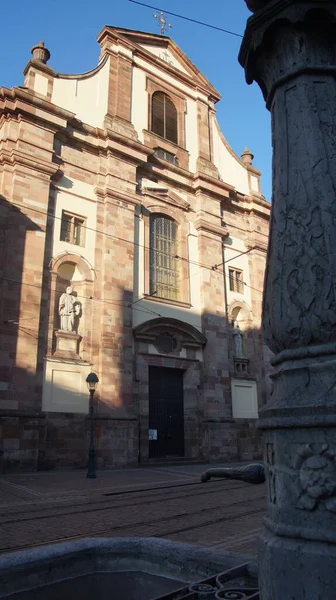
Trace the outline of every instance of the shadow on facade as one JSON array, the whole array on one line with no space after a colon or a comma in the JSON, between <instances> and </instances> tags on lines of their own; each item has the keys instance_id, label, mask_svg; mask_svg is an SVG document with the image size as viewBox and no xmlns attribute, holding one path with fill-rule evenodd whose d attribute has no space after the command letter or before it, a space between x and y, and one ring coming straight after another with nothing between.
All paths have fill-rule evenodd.
<instances>
[{"instance_id":1,"label":"shadow on facade","mask_svg":"<svg viewBox=\"0 0 336 600\"><path fill-rule=\"evenodd\" d=\"M220 315L205 313L201 315L203 334L183 319L183 312L178 308L169 310L169 318L160 304L155 302L139 313L136 327L132 315L139 304L132 303L133 293L129 290L119 289L119 304L104 303L92 296L91 302L100 306L100 324L91 361L83 360L82 355L72 363L74 372L79 365L88 374L92 369L98 374L100 382L95 395L95 434L98 468L113 468L184 459L195 461L213 462L257 459L261 457L261 435L255 428L255 419L234 417L233 410L241 410L233 396L232 382L239 381L243 387L255 382L257 387L259 408L266 403L270 390L268 362L269 351L264 347L260 331L253 328L245 329L243 342L246 372L236 371L240 361L234 356L232 325ZM2 471L20 469L85 468L87 463L89 426L88 413L89 394L85 386L78 390L55 383L51 393L54 398L61 398L70 407L80 402L80 412L52 410L47 412L43 410L41 376L45 359L53 350L45 333L54 317L46 294L41 306L40 322L44 334L39 336L38 367L35 374L15 364L15 358L8 369L8 400L1 417ZM34 411L22 414L17 410L23 380L28 390L40 389L39 402ZM175 426L169 426L169 411L173 413L179 403L183 410L179 412L183 425L175 420ZM182 380L177 398L164 382ZM156 430L157 439L149 439L149 430ZM18 315L8 312L7 320L18 319ZM70 362L58 359L57 369ZM184 439L175 444L174 435L178 433ZM19 249L16 255L23 256L23 248ZM158 444L164 438L164 442L157 452ZM29 339L31 333L21 333Z\"/></svg>"}]
</instances>

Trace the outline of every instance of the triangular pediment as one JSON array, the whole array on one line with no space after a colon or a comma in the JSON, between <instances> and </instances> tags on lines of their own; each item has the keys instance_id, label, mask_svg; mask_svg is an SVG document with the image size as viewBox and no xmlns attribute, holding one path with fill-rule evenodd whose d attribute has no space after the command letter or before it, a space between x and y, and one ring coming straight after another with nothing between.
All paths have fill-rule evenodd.
<instances>
[{"instance_id":1,"label":"triangular pediment","mask_svg":"<svg viewBox=\"0 0 336 600\"><path fill-rule=\"evenodd\" d=\"M175 192L169 189L166 185L162 183L154 182L148 179L142 179L141 184L141 189L142 193L158 200L164 201L176 207L178 207L186 211L190 210L190 204Z\"/></svg>"},{"instance_id":2,"label":"triangular pediment","mask_svg":"<svg viewBox=\"0 0 336 600\"><path fill-rule=\"evenodd\" d=\"M120 44L124 41L129 49L133 49L136 54L141 55L145 58L154 60L157 66L171 71L184 77L196 87L202 90L216 102L220 99L221 95L219 93L179 47L171 38L165 36L132 30L110 26L106 26L98 36L98 42L108 33L112 37Z\"/></svg>"},{"instance_id":3,"label":"triangular pediment","mask_svg":"<svg viewBox=\"0 0 336 600\"><path fill-rule=\"evenodd\" d=\"M152 44L140 44L142 48L150 52L155 56L165 63L179 70L185 74L192 78L193 74L188 70L185 67L181 61L176 57L176 53L173 52L168 43L166 43L164 47L162 45Z\"/></svg>"}]
</instances>

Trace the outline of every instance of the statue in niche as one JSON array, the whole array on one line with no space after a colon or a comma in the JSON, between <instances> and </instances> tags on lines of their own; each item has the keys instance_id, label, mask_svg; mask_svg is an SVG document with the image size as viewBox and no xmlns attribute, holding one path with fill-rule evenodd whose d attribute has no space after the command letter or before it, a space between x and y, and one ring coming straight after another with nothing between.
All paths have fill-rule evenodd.
<instances>
[{"instance_id":1,"label":"statue in niche","mask_svg":"<svg viewBox=\"0 0 336 600\"><path fill-rule=\"evenodd\" d=\"M233 331L234 349L234 353L236 357L242 358L244 357L243 348L243 337L241 331L237 322L233 322Z\"/></svg>"},{"instance_id":2,"label":"statue in niche","mask_svg":"<svg viewBox=\"0 0 336 600\"><path fill-rule=\"evenodd\" d=\"M81 309L81 305L73 294L73 289L71 285L66 288L66 292L61 295L59 302L60 330L65 331L71 332L75 331L75 316L79 317Z\"/></svg>"}]
</instances>

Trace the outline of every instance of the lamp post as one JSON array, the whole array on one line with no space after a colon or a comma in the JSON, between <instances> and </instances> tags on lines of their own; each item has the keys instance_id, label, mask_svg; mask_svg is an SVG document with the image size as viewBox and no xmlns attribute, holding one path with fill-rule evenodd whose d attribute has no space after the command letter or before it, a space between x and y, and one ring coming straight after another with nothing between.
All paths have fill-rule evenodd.
<instances>
[{"instance_id":1,"label":"lamp post","mask_svg":"<svg viewBox=\"0 0 336 600\"><path fill-rule=\"evenodd\" d=\"M96 478L95 461L94 429L93 411L94 405L93 403L94 399L94 395L96 387L99 381L98 377L95 373L91 373L87 376L86 380L90 395L89 403L90 425L90 437L89 448L88 465L87 478Z\"/></svg>"}]
</instances>

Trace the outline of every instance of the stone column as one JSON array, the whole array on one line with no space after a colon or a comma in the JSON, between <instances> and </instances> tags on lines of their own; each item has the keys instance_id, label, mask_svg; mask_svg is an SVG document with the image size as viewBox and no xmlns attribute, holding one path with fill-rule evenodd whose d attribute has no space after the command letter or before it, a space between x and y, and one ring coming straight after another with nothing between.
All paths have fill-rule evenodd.
<instances>
[{"instance_id":1,"label":"stone column","mask_svg":"<svg viewBox=\"0 0 336 600\"><path fill-rule=\"evenodd\" d=\"M270 402L262 412L259 424L264 433L268 496L268 508L260 549L260 584L262 600L333 600L336 593L336 356L336 161L336 84L336 1L276 0L245 0L255 14L249 19L239 57L249 83L255 80L260 86L272 117L273 157L273 203L264 299L263 330L265 341L275 354L274 388Z\"/></svg>"}]
</instances>

